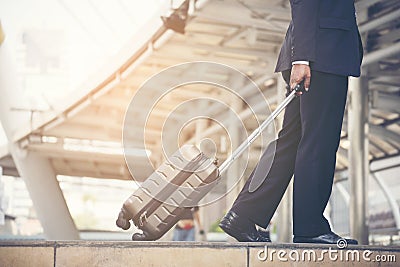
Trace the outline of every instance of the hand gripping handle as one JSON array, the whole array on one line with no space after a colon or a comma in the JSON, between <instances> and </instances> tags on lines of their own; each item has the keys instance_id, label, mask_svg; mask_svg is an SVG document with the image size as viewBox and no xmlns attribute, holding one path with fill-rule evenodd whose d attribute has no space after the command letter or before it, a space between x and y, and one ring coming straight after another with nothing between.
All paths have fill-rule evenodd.
<instances>
[{"instance_id":1,"label":"hand gripping handle","mask_svg":"<svg viewBox=\"0 0 400 267\"><path fill-rule=\"evenodd\" d=\"M286 107L299 93L304 91L304 83L302 82L297 84L287 97L285 99L271 114L243 143L222 163L219 169L220 174L226 171L229 167L256 139L268 126Z\"/></svg>"}]
</instances>

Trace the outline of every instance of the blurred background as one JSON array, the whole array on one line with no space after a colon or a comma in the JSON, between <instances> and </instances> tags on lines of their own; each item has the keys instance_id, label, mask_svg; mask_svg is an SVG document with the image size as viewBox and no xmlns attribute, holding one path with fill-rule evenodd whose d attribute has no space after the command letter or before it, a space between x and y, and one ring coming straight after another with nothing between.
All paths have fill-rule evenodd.
<instances>
[{"instance_id":1,"label":"blurred background","mask_svg":"<svg viewBox=\"0 0 400 267\"><path fill-rule=\"evenodd\" d=\"M131 99L145 81L165 68L190 61L211 61L234 67L256 83L273 110L284 97L285 85L281 77L272 71L290 19L289 0L253 0L177 1L150 0L144 1L112 0L0 0L0 145L0 239L77 239L130 240L131 232L124 232L115 226L115 220L123 202L153 170L145 164L148 156L155 168L165 159L161 146L162 124L173 110L178 121L194 109L202 109L208 117L225 122L229 135L211 119L199 119L186 124L179 137L179 142L197 144L208 137L216 147L216 156L221 162L245 136L228 111L229 107L237 113L249 133L258 126L247 106L258 104L260 98L245 91L252 84L247 80L222 71L190 67L159 83L158 87L168 87L180 76L204 77L230 84L238 91L246 95L246 102L213 85L193 85L171 93L153 109L146 128L146 151L139 146L130 152L135 160L135 178L131 174L124 160L122 138L124 116ZM334 188L326 212L336 232L346 236L352 235L365 244L399 245L400 215L400 4L398 0L356 0L357 17L365 49L362 78L350 80L350 90L337 160ZM200 217L207 235L202 240L223 241L228 239L216 225L230 206L256 163L264 145L258 140L251 148L249 161L238 161L228 172L227 176L203 201L208 204L200 208ZM273 240L287 242L291 240L291 190L290 186L269 228ZM175 109L188 99L205 97L224 102L225 106L218 105L213 101L203 101L198 106ZM283 117L278 117L275 128L269 128L264 136L265 140L273 140ZM133 144L143 130L129 124L127 131ZM170 232L162 239L170 240ZM266 119L264 112L259 119Z\"/></svg>"}]
</instances>

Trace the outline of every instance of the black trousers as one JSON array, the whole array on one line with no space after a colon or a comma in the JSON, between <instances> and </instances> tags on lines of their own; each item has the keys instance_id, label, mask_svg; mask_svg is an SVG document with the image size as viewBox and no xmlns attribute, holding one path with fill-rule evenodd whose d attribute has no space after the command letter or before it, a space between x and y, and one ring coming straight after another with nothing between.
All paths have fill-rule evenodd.
<instances>
[{"instance_id":1,"label":"black trousers","mask_svg":"<svg viewBox=\"0 0 400 267\"><path fill-rule=\"evenodd\" d=\"M247 217L256 224L265 228L269 223L294 173L293 206L293 232L295 236L316 236L330 231L330 226L323 214L331 193L336 161L336 153L338 148L347 94L348 77L320 72L312 71L311 76L311 83L309 91L293 100L285 110L283 126L276 140L269 144L260 161L246 183L231 209L240 216ZM264 179L260 187L254 192L249 192L249 184L252 179ZM282 72L285 82L289 83L290 71ZM272 147L276 147L275 155L270 153Z\"/></svg>"}]
</instances>

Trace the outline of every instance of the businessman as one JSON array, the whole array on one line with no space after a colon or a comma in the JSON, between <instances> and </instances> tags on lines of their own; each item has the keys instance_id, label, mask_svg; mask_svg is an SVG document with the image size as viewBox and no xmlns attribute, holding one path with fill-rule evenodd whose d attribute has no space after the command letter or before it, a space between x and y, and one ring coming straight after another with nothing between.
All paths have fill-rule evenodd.
<instances>
[{"instance_id":1,"label":"businessman","mask_svg":"<svg viewBox=\"0 0 400 267\"><path fill-rule=\"evenodd\" d=\"M323 213L331 193L335 168L336 158L345 106L349 76L359 76L363 50L356 22L354 0L290 0L292 18L277 61L276 71L281 72L286 83L292 88L303 81L306 92L292 101L285 110L283 126L273 144L277 148L274 156L267 149L230 210L220 222L220 227L227 233L239 241L252 242L268 242L269 239L256 230L255 224L265 228L271 219L293 175L294 175L293 204L293 243L336 243L341 237L334 233ZM253 179L264 181L256 190L248 190ZM355 239L347 239L348 244L358 244Z\"/></svg>"}]
</instances>

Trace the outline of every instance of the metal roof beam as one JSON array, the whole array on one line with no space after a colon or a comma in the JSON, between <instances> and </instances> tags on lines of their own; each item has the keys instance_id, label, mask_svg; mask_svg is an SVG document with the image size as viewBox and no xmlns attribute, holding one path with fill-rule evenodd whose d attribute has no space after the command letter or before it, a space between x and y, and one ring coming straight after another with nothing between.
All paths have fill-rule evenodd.
<instances>
[{"instance_id":1,"label":"metal roof beam","mask_svg":"<svg viewBox=\"0 0 400 267\"><path fill-rule=\"evenodd\" d=\"M366 9L375 4L381 1L382 0L361 0L360 2L360 0L355 3L356 10L359 11Z\"/></svg>"},{"instance_id":2,"label":"metal roof beam","mask_svg":"<svg viewBox=\"0 0 400 267\"><path fill-rule=\"evenodd\" d=\"M187 49L189 53L194 53L193 49L194 50L198 49L199 50L205 50L210 53L229 53L256 57L263 60L267 60L276 59L277 54L273 52L268 52L264 50L252 49L245 49L232 47L220 46L215 46L195 43L194 41L189 41L181 42L175 41L165 46L166 49L177 49L182 54L187 54L182 52L182 49ZM156 50L154 53L155 54L159 53ZM162 51L159 52L162 53Z\"/></svg>"},{"instance_id":3,"label":"metal roof beam","mask_svg":"<svg viewBox=\"0 0 400 267\"><path fill-rule=\"evenodd\" d=\"M203 12L199 12L195 14L199 18L208 20L221 23L238 26L241 26L252 27L269 30L271 34L275 33L280 35L280 36L285 33L286 28L282 26L280 30L274 23L272 26L270 22L263 20L254 19L248 18L242 16L241 18L236 20L231 17L227 17L217 16Z\"/></svg>"},{"instance_id":4,"label":"metal roof beam","mask_svg":"<svg viewBox=\"0 0 400 267\"><path fill-rule=\"evenodd\" d=\"M396 95L382 93L378 91L374 91L372 105L373 108L381 109L382 110L400 113L400 97Z\"/></svg>"},{"instance_id":5,"label":"metal roof beam","mask_svg":"<svg viewBox=\"0 0 400 267\"><path fill-rule=\"evenodd\" d=\"M395 133L395 132L389 130L380 126L373 125L369 125L370 131L373 134L377 136L381 136L384 139L389 141L393 140L396 142L400 143L400 135Z\"/></svg>"},{"instance_id":6,"label":"metal roof beam","mask_svg":"<svg viewBox=\"0 0 400 267\"><path fill-rule=\"evenodd\" d=\"M379 60L396 55L400 53L400 42L393 44L382 49L369 53L364 57L362 66L364 67L379 61Z\"/></svg>"},{"instance_id":7,"label":"metal roof beam","mask_svg":"<svg viewBox=\"0 0 400 267\"><path fill-rule=\"evenodd\" d=\"M364 33L377 28L382 25L391 21L394 20L398 19L400 16L400 9L398 9L396 10L391 12L387 14L365 23L360 25L359 28L360 33Z\"/></svg>"}]
</instances>

